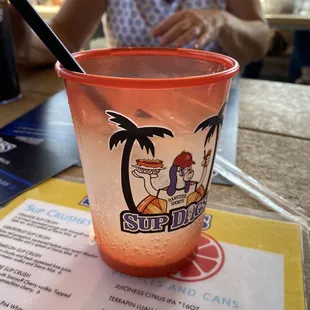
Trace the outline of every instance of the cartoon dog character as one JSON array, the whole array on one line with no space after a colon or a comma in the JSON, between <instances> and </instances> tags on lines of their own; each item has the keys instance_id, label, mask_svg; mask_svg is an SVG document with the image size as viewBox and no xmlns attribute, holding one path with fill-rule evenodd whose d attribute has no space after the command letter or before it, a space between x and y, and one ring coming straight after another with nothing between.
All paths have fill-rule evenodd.
<instances>
[{"instance_id":1,"label":"cartoon dog character","mask_svg":"<svg viewBox=\"0 0 310 310\"><path fill-rule=\"evenodd\" d=\"M187 152L183 152L177 156L174 161L170 169L169 173L170 183L167 192L169 196L175 195L176 191L184 190L185 193L188 193L190 188L190 182L194 176L194 171L192 167L195 163L192 159L192 155Z\"/></svg>"},{"instance_id":2,"label":"cartoon dog character","mask_svg":"<svg viewBox=\"0 0 310 310\"><path fill-rule=\"evenodd\" d=\"M199 182L193 181L194 175L193 165L195 165L191 153L184 151L175 158L169 172L170 182L168 186L158 189L155 188L153 184L153 177L149 174L144 174L137 171L133 171L133 175L138 178L142 178L144 181L144 185L145 189L151 197L155 197L161 200L166 201L165 206L165 212L169 212L170 210L187 204L189 200L189 196L197 192L201 197L206 192L203 186L207 173L208 165L211 153L206 154L202 162L203 170L201 178Z\"/></svg>"}]
</instances>

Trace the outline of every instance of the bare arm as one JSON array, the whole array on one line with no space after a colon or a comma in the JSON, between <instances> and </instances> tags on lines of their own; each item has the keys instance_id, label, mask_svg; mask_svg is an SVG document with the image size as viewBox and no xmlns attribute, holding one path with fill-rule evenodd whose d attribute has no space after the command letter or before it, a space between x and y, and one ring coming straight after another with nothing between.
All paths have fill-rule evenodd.
<instances>
[{"instance_id":1,"label":"bare arm","mask_svg":"<svg viewBox=\"0 0 310 310\"><path fill-rule=\"evenodd\" d=\"M153 29L153 37L161 37L161 45L167 45L171 44L174 47L182 47L192 43L193 47L202 49L210 42L217 39L228 55L232 56L243 65L261 59L267 51L269 40L269 28L263 16L259 0L227 0L227 11L206 9L184 10L172 15L163 21Z\"/></svg>"},{"instance_id":2,"label":"bare arm","mask_svg":"<svg viewBox=\"0 0 310 310\"><path fill-rule=\"evenodd\" d=\"M242 64L246 64L253 61L258 61L266 54L269 43L269 28L263 14L259 0L228 0L227 5L227 12L223 12L224 22L224 26L222 27L218 38L221 45L228 54L239 61Z\"/></svg>"},{"instance_id":3,"label":"bare arm","mask_svg":"<svg viewBox=\"0 0 310 310\"><path fill-rule=\"evenodd\" d=\"M105 11L107 3L107 0L94 0L90 3L84 0L66 0L58 13L49 23L50 26L60 38L71 52L78 51L83 45L88 38L92 35L99 23L101 17ZM55 58L47 49L37 36L25 24L17 12L10 6L10 12L16 44L17 63L33 66L47 65L55 62Z\"/></svg>"}]
</instances>

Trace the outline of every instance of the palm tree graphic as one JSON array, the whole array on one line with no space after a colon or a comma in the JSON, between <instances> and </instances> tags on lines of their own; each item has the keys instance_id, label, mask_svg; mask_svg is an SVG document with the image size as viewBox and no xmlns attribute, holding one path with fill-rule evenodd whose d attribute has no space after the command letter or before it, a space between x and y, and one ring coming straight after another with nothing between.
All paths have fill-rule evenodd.
<instances>
[{"instance_id":1,"label":"palm tree graphic","mask_svg":"<svg viewBox=\"0 0 310 310\"><path fill-rule=\"evenodd\" d=\"M199 124L196 129L194 133L196 133L201 130L203 132L206 128L210 128L207 135L205 140L204 147L206 147L207 143L210 142L210 141L216 131L216 136L214 149L213 154L212 163L211 167L213 167L215 159L215 156L217 148L220 128L222 127L225 107L226 107L227 101L223 104L223 105L221 109L218 114L212 117L207 119ZM210 180L212 176L212 173L209 173L208 181L207 183L207 187L208 187Z\"/></svg>"},{"instance_id":2,"label":"palm tree graphic","mask_svg":"<svg viewBox=\"0 0 310 310\"><path fill-rule=\"evenodd\" d=\"M155 147L153 143L150 138L157 136L164 138L166 136L174 137L173 133L168 129L160 127L138 127L135 123L125 116L114 111L106 111L106 115L110 116L109 121L117 125L121 130L117 131L110 137L109 142L109 147L111 152L115 146L116 149L119 143L122 144L125 142L125 144L122 155L121 168L122 189L125 200L129 210L133 213L138 213L136 206L134 202L131 190L129 172L130 157L133 146L136 141L143 151L144 147L148 155L150 151L153 157L155 157Z\"/></svg>"}]
</instances>

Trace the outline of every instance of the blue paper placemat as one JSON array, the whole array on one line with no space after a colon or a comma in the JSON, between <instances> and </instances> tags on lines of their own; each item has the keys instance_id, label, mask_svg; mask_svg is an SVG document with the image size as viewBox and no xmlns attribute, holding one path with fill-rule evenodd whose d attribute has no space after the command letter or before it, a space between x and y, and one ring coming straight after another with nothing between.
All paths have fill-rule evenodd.
<instances>
[{"instance_id":1,"label":"blue paper placemat","mask_svg":"<svg viewBox=\"0 0 310 310\"><path fill-rule=\"evenodd\" d=\"M65 91L58 93L36 108L2 128L0 131L0 205L31 187L53 176L75 164L79 161L79 155L69 107Z\"/></svg>"}]
</instances>

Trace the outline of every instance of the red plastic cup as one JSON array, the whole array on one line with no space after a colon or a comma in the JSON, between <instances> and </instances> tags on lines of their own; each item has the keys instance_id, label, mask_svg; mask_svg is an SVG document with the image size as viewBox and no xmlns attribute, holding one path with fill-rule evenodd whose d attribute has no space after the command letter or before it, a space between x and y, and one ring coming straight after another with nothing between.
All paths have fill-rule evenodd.
<instances>
[{"instance_id":1,"label":"red plastic cup","mask_svg":"<svg viewBox=\"0 0 310 310\"><path fill-rule=\"evenodd\" d=\"M179 271L185 264L199 242L217 145L223 120L224 111L232 78L238 73L239 67L236 61L226 56L202 51L179 49L130 48L98 50L75 53L75 57L88 74L77 73L66 70L57 62L56 67L57 74L64 79L67 91L80 152L90 204L96 239L102 258L113 269L130 275L146 277L162 276Z\"/></svg>"}]
</instances>

